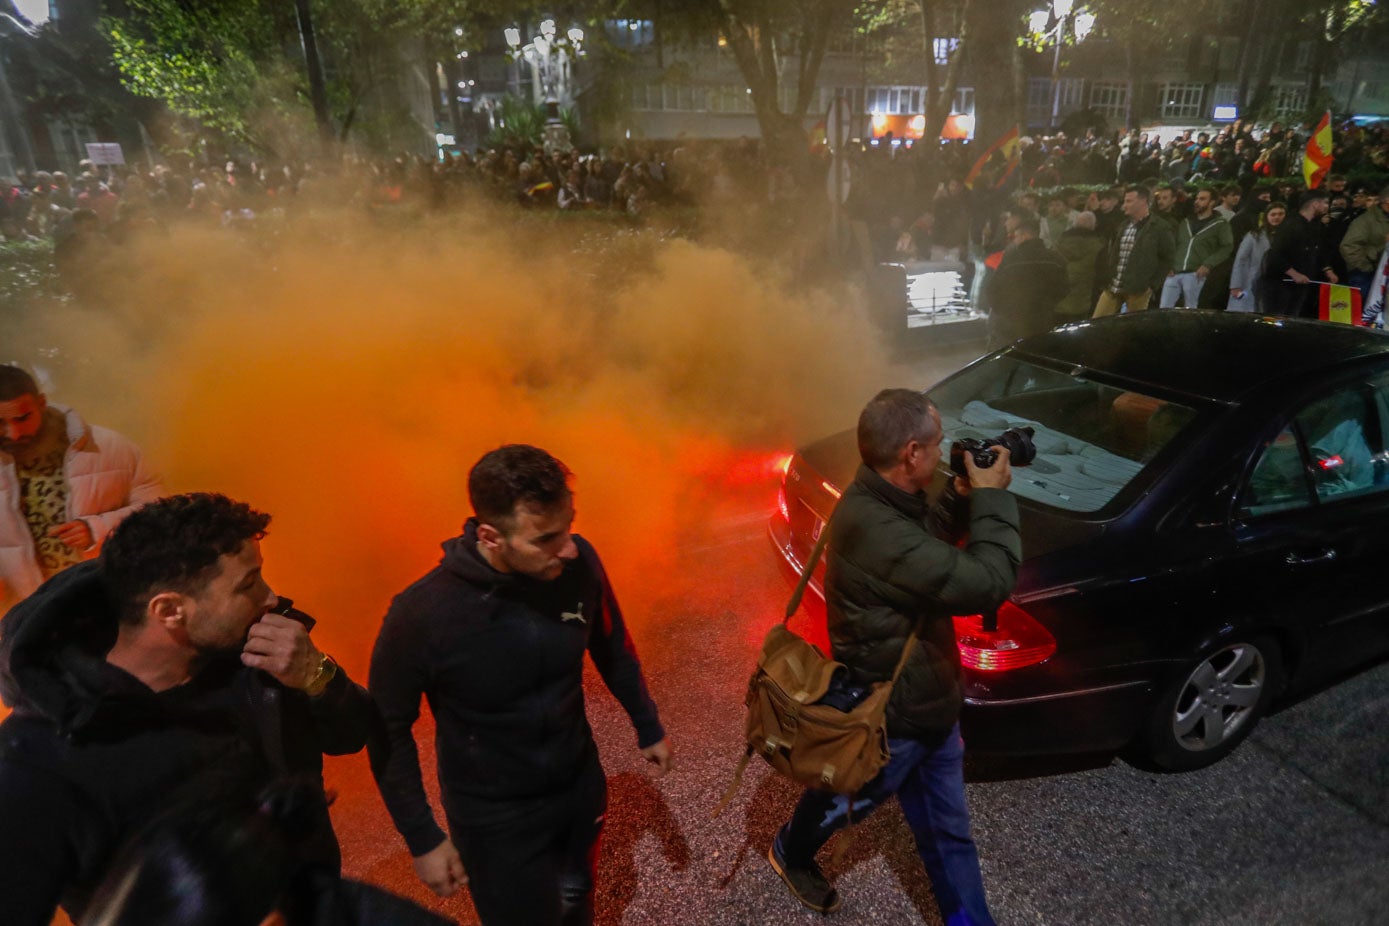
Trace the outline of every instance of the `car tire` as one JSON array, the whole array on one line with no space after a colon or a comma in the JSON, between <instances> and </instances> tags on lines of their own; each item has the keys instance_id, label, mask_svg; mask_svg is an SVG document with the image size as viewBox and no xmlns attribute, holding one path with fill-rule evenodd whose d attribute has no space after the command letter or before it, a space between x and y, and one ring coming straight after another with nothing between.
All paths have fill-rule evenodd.
<instances>
[{"instance_id":1,"label":"car tire","mask_svg":"<svg viewBox=\"0 0 1389 926\"><path fill-rule=\"evenodd\" d=\"M1159 770L1186 771L1207 767L1228 755L1249 735L1282 687L1282 659L1278 644L1270 637L1258 635L1222 642L1204 652L1179 673L1160 696L1150 718L1145 739L1145 755Z\"/></svg>"}]
</instances>

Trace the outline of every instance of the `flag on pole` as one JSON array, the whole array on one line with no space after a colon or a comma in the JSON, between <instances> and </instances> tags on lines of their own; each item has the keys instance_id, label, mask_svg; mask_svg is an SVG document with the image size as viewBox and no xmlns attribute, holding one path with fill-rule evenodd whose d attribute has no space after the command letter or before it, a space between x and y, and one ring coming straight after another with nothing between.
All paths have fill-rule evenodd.
<instances>
[{"instance_id":1,"label":"flag on pole","mask_svg":"<svg viewBox=\"0 0 1389 926\"><path fill-rule=\"evenodd\" d=\"M1320 320L1353 325L1363 325L1361 291L1356 287L1346 285L1322 283L1318 285L1319 293L1318 316Z\"/></svg>"},{"instance_id":2,"label":"flag on pole","mask_svg":"<svg viewBox=\"0 0 1389 926\"><path fill-rule=\"evenodd\" d=\"M1016 167L1020 151L1020 131L1018 126L1014 125L1007 133L1000 138L983 153L975 163L964 180L964 185L972 190L976 181L995 152L1002 152L1010 164L1002 179L1006 179Z\"/></svg>"},{"instance_id":3,"label":"flag on pole","mask_svg":"<svg viewBox=\"0 0 1389 926\"><path fill-rule=\"evenodd\" d=\"M1304 178L1308 189L1316 189L1321 183L1330 170L1332 163L1332 134L1330 124L1330 115L1329 110L1324 114L1307 143L1304 156L1303 169Z\"/></svg>"}]
</instances>

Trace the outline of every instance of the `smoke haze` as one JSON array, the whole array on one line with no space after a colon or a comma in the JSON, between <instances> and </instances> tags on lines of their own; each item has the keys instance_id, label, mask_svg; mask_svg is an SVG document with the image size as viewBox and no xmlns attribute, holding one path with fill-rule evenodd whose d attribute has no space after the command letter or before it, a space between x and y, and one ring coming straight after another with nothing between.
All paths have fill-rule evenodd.
<instances>
[{"instance_id":1,"label":"smoke haze","mask_svg":"<svg viewBox=\"0 0 1389 926\"><path fill-rule=\"evenodd\" d=\"M119 298L100 308L53 306L28 314L6 355L53 371L50 397L134 438L165 475L169 491L220 490L275 515L265 547L271 584L321 620L316 636L359 678L389 598L437 562L438 542L457 533L467 515L466 472L479 455L502 443L526 441L549 449L575 471L579 530L602 552L632 623L641 627L641 604L662 592L681 543L738 483L754 484L772 506L771 460L797 443L851 425L866 396L896 381L856 300L843 292L806 295L781 273L725 250L633 231L593 234L588 225L473 210L467 218L370 223L356 213L297 218L256 239L225 231L184 232L123 252Z\"/></svg>"}]
</instances>

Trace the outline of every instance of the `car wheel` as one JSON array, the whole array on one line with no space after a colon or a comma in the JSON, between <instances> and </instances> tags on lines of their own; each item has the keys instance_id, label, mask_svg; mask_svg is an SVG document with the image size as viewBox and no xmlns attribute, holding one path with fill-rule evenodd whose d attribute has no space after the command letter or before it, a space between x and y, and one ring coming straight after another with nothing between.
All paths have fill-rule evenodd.
<instances>
[{"instance_id":1,"label":"car wheel","mask_svg":"<svg viewBox=\"0 0 1389 926\"><path fill-rule=\"evenodd\" d=\"M1281 686L1281 660L1278 645L1268 637L1256 636L1244 641L1225 643L1201 656L1176 678L1160 698L1150 720L1147 738L1148 756L1160 768L1181 772L1208 766L1228 755L1252 730Z\"/></svg>"}]
</instances>

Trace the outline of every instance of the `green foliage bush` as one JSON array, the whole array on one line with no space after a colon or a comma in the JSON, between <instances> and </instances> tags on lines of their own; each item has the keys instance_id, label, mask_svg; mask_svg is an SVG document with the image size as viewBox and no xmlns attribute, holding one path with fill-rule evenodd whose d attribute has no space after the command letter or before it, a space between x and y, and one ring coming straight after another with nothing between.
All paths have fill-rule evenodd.
<instances>
[{"instance_id":1,"label":"green foliage bush","mask_svg":"<svg viewBox=\"0 0 1389 926\"><path fill-rule=\"evenodd\" d=\"M46 240L7 241L0 245L0 315L6 315L36 298L57 296L60 292L53 257L53 242Z\"/></svg>"}]
</instances>

